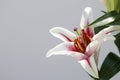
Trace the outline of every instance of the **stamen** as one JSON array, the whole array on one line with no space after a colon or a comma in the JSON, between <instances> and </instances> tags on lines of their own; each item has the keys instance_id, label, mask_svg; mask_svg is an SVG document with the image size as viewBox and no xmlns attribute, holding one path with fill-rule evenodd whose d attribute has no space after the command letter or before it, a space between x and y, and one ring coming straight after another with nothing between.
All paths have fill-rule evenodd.
<instances>
[{"instance_id":1,"label":"stamen","mask_svg":"<svg viewBox=\"0 0 120 80\"><path fill-rule=\"evenodd\" d=\"M77 39L74 40L74 45L77 51L80 52L81 51L78 46L77 43Z\"/></svg>"},{"instance_id":2,"label":"stamen","mask_svg":"<svg viewBox=\"0 0 120 80\"><path fill-rule=\"evenodd\" d=\"M77 39L74 40L74 45L77 50L78 51L82 53L86 52L85 51L82 45L81 45L79 40Z\"/></svg>"},{"instance_id":3,"label":"stamen","mask_svg":"<svg viewBox=\"0 0 120 80\"><path fill-rule=\"evenodd\" d=\"M74 46L78 52L83 53L84 55L87 45L88 47L88 45L92 40L90 36L86 33L84 29L81 30L81 36L79 32L78 33L78 28L74 28L74 32L75 30L78 34L79 35L78 38L74 40Z\"/></svg>"},{"instance_id":4,"label":"stamen","mask_svg":"<svg viewBox=\"0 0 120 80\"><path fill-rule=\"evenodd\" d=\"M85 33L84 29L80 30L82 31L82 38L85 48L87 46L86 42L86 38L84 37L86 37L86 33Z\"/></svg>"},{"instance_id":5,"label":"stamen","mask_svg":"<svg viewBox=\"0 0 120 80\"><path fill-rule=\"evenodd\" d=\"M90 35L89 37L88 35L83 29L82 31L82 36L84 40L84 45L87 46L91 41Z\"/></svg>"},{"instance_id":6,"label":"stamen","mask_svg":"<svg viewBox=\"0 0 120 80\"><path fill-rule=\"evenodd\" d=\"M84 50L78 41L77 40L77 44L79 48L81 51L82 52L84 53Z\"/></svg>"}]
</instances>

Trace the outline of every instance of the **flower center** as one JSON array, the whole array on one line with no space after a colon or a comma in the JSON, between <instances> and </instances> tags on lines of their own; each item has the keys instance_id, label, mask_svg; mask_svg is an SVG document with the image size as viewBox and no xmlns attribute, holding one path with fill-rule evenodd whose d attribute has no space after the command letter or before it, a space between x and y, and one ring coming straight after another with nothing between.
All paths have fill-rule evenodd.
<instances>
[{"instance_id":1,"label":"flower center","mask_svg":"<svg viewBox=\"0 0 120 80\"><path fill-rule=\"evenodd\" d=\"M81 32L80 34L76 28L76 32L79 33L78 36L74 41L74 46L77 51L81 53L85 53L86 48L88 45L92 40L90 36L86 33L84 29L81 30Z\"/></svg>"}]
</instances>

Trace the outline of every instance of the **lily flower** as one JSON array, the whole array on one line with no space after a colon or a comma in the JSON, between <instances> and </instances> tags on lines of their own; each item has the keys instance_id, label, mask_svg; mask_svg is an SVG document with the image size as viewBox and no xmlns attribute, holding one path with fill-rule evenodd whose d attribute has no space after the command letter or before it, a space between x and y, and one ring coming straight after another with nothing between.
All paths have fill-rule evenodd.
<instances>
[{"instance_id":1,"label":"lily flower","mask_svg":"<svg viewBox=\"0 0 120 80\"><path fill-rule=\"evenodd\" d=\"M91 15L92 17L92 9L90 7L86 7L84 11L81 19L80 24L81 29L75 28L74 30L77 34L77 35L66 29L61 27L56 27L51 29L50 32L52 35L62 40L64 42L62 43L61 43L52 49L48 51L47 55L45 56L48 57L49 57L53 55L64 55L71 56L77 59L78 61L88 74L89 73L92 77L99 78L97 67L96 59L98 56L95 58L94 56L98 55L100 47L101 47L101 45L104 41L111 40L115 40L115 38L112 34L111 36L111 32L113 32L119 29L117 28L120 28L120 27L116 26L117 27L111 26L109 27L104 29L97 34L95 36L94 31L90 26L87 25L90 23L90 22L92 18Z\"/></svg>"}]
</instances>

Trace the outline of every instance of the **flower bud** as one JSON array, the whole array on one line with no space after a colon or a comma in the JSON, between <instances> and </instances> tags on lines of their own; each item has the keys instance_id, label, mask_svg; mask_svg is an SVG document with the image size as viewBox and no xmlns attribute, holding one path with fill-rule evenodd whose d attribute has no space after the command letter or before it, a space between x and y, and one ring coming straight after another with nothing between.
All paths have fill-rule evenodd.
<instances>
[{"instance_id":1,"label":"flower bud","mask_svg":"<svg viewBox=\"0 0 120 80\"><path fill-rule=\"evenodd\" d=\"M116 12L120 13L120 0L103 0L107 8L107 10L108 12L113 11L118 11Z\"/></svg>"}]
</instances>

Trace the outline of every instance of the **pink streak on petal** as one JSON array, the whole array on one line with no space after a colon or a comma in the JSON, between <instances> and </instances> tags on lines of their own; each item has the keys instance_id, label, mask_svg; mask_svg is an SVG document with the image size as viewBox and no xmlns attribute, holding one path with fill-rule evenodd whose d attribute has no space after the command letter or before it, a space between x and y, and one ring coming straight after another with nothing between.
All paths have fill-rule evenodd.
<instances>
[{"instance_id":1,"label":"pink streak on petal","mask_svg":"<svg viewBox=\"0 0 120 80\"><path fill-rule=\"evenodd\" d=\"M60 34L65 38L67 38L65 39L69 42L73 42L70 38L65 35L61 33Z\"/></svg>"},{"instance_id":2,"label":"pink streak on petal","mask_svg":"<svg viewBox=\"0 0 120 80\"><path fill-rule=\"evenodd\" d=\"M110 31L105 34L109 34L115 31Z\"/></svg>"},{"instance_id":3,"label":"pink streak on petal","mask_svg":"<svg viewBox=\"0 0 120 80\"><path fill-rule=\"evenodd\" d=\"M76 48L72 45L68 45L70 46L66 46L70 51L74 51L77 52Z\"/></svg>"},{"instance_id":4,"label":"pink streak on petal","mask_svg":"<svg viewBox=\"0 0 120 80\"><path fill-rule=\"evenodd\" d=\"M87 63L89 64L92 69L91 62L90 64L89 58L86 58Z\"/></svg>"},{"instance_id":5,"label":"pink streak on petal","mask_svg":"<svg viewBox=\"0 0 120 80\"><path fill-rule=\"evenodd\" d=\"M88 35L89 36L92 38L94 36L94 32L92 28L88 27L87 26L86 32Z\"/></svg>"},{"instance_id":6,"label":"pink streak on petal","mask_svg":"<svg viewBox=\"0 0 120 80\"><path fill-rule=\"evenodd\" d=\"M89 24L89 18L86 23L87 27Z\"/></svg>"}]
</instances>

